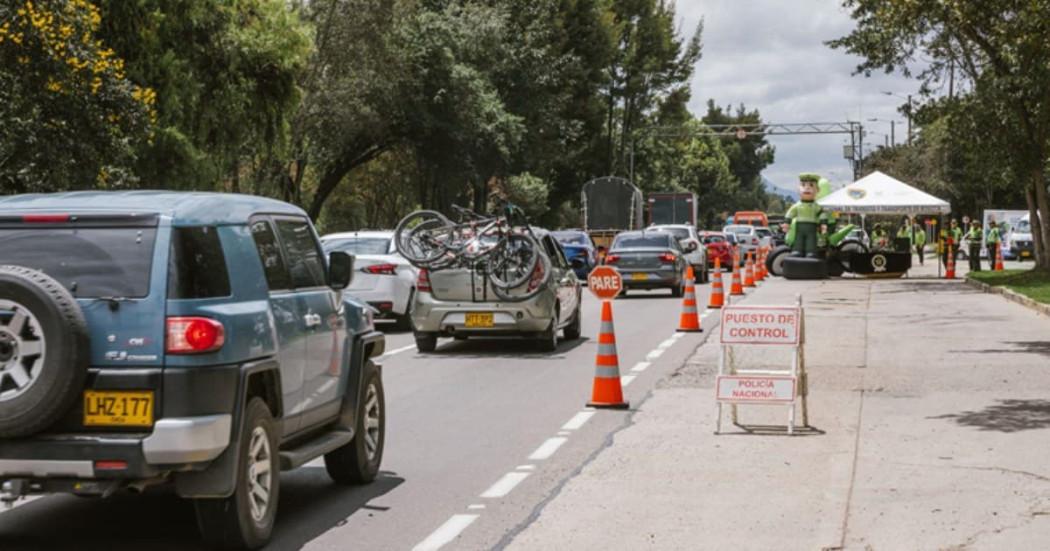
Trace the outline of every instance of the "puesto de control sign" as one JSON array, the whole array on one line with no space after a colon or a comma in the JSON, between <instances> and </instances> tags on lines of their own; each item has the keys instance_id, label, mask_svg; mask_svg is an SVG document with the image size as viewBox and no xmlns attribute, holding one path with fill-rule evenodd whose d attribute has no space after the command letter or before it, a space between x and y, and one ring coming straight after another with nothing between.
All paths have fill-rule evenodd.
<instances>
[{"instance_id":1,"label":"puesto de control sign","mask_svg":"<svg viewBox=\"0 0 1050 551\"><path fill-rule=\"evenodd\" d=\"M749 344L794 345L799 344L801 320L801 309L796 307L752 306L731 306L722 309L721 330L721 343L726 344Z\"/></svg>"}]
</instances>

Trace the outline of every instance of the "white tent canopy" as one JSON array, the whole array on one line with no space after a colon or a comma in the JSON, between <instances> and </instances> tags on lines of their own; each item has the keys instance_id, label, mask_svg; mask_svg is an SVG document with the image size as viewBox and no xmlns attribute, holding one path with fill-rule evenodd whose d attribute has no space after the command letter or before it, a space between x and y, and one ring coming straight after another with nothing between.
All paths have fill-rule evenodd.
<instances>
[{"instance_id":1,"label":"white tent canopy","mask_svg":"<svg viewBox=\"0 0 1050 551\"><path fill-rule=\"evenodd\" d=\"M817 202L826 209L847 213L901 215L934 214L946 214L950 212L950 203L933 196L880 172L876 171L826 196Z\"/></svg>"}]
</instances>

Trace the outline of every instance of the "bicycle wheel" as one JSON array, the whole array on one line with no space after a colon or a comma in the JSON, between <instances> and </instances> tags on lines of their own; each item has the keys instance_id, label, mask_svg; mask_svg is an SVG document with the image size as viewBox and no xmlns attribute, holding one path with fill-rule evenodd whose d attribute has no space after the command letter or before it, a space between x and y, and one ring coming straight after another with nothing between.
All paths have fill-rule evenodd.
<instances>
[{"instance_id":1,"label":"bicycle wheel","mask_svg":"<svg viewBox=\"0 0 1050 551\"><path fill-rule=\"evenodd\" d=\"M539 244L529 236L511 234L502 238L491 253L487 262L489 275L494 287L510 290L521 286L532 277L540 256L546 256L541 254ZM549 276L549 270L545 270L545 275Z\"/></svg>"},{"instance_id":2,"label":"bicycle wheel","mask_svg":"<svg viewBox=\"0 0 1050 551\"><path fill-rule=\"evenodd\" d=\"M448 250L449 241L452 235L454 224L441 214L435 211L422 210L411 213L401 220L395 230L394 238L397 251L407 260L418 267L424 267L442 258Z\"/></svg>"},{"instance_id":3,"label":"bicycle wheel","mask_svg":"<svg viewBox=\"0 0 1050 551\"><path fill-rule=\"evenodd\" d=\"M519 302L531 299L544 290L551 276L551 266L550 259L544 254L541 253L536 256L534 271L539 271L538 277L534 279L526 277L526 281L516 287L508 288L501 287L495 281L490 274L490 280L493 284L492 286L494 294L501 300L507 302Z\"/></svg>"}]
</instances>

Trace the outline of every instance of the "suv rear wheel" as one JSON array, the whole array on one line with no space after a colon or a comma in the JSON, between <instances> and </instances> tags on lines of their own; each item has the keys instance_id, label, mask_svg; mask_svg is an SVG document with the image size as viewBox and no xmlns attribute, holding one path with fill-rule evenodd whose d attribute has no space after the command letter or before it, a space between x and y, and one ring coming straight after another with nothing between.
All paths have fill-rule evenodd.
<instances>
[{"instance_id":1,"label":"suv rear wheel","mask_svg":"<svg viewBox=\"0 0 1050 551\"><path fill-rule=\"evenodd\" d=\"M86 323L76 300L61 284L42 272L18 266L0 266L0 437L16 437L29 435L45 429L54 423L72 407L83 387L87 372L89 342Z\"/></svg>"},{"instance_id":2,"label":"suv rear wheel","mask_svg":"<svg viewBox=\"0 0 1050 551\"><path fill-rule=\"evenodd\" d=\"M428 332L416 332L414 336L417 349L420 352L427 353L435 351L438 337L436 333Z\"/></svg>"},{"instance_id":3,"label":"suv rear wheel","mask_svg":"<svg viewBox=\"0 0 1050 551\"><path fill-rule=\"evenodd\" d=\"M325 466L330 477L336 482L342 484L361 484L373 481L378 474L383 454L385 439L385 400L383 387L379 371L370 359L365 365L364 373L365 389L359 404L354 439L349 443L324 456Z\"/></svg>"},{"instance_id":4,"label":"suv rear wheel","mask_svg":"<svg viewBox=\"0 0 1050 551\"><path fill-rule=\"evenodd\" d=\"M205 541L214 547L258 549L269 541L273 528L279 496L279 480L278 445L276 424L266 403L259 397L250 400L245 410L242 433L239 441L237 482L233 495L219 499L198 499L194 501L197 523Z\"/></svg>"}]
</instances>

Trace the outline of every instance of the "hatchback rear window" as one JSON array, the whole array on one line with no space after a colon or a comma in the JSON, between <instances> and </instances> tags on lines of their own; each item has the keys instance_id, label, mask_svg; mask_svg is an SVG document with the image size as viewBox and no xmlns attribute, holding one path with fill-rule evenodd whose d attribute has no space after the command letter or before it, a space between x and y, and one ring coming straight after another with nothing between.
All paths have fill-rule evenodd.
<instances>
[{"instance_id":1,"label":"hatchback rear window","mask_svg":"<svg viewBox=\"0 0 1050 551\"><path fill-rule=\"evenodd\" d=\"M228 273L218 233L215 227L204 226L202 227L185 227L175 228L172 233L171 253L169 257L168 299L197 299L229 296L231 292Z\"/></svg>"},{"instance_id":2,"label":"hatchback rear window","mask_svg":"<svg viewBox=\"0 0 1050 551\"><path fill-rule=\"evenodd\" d=\"M0 264L25 266L44 272L66 287L74 297L83 298L112 297L142 298L148 295L156 228L123 227L117 228L91 228L78 228L0 229Z\"/></svg>"},{"instance_id":3,"label":"hatchback rear window","mask_svg":"<svg viewBox=\"0 0 1050 551\"><path fill-rule=\"evenodd\" d=\"M672 234L676 239L681 240L688 239L690 236L690 231L684 228L662 228L659 230Z\"/></svg>"}]
</instances>

